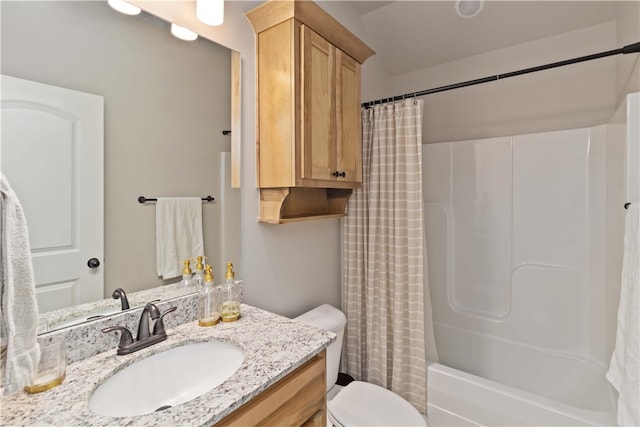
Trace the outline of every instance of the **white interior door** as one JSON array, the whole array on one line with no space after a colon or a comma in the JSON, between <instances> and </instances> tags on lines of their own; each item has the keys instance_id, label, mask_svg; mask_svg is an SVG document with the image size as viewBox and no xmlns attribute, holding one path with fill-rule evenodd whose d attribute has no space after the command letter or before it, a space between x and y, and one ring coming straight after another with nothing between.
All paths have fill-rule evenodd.
<instances>
[{"instance_id":1,"label":"white interior door","mask_svg":"<svg viewBox=\"0 0 640 427\"><path fill-rule=\"evenodd\" d=\"M43 312L103 298L103 97L2 75L1 80L1 117L0 166L23 206L29 231L39 309ZM91 268L88 262L93 257L99 262L99 266Z\"/></svg>"}]
</instances>

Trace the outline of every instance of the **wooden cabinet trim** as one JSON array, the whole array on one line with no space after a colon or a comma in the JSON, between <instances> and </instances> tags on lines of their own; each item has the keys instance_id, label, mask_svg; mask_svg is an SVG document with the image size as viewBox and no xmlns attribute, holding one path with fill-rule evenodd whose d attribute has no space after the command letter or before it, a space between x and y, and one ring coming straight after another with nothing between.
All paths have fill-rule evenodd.
<instances>
[{"instance_id":1,"label":"wooden cabinet trim","mask_svg":"<svg viewBox=\"0 0 640 427\"><path fill-rule=\"evenodd\" d=\"M299 132L299 113L296 107L296 96L299 90L299 85L294 77L299 71L299 55L295 52L296 26L294 20L288 20L260 33L257 38L257 113L257 179L259 187L273 187L292 186L295 182L295 171L292 166L296 160L297 153L293 145L274 143L280 141L289 140Z\"/></svg>"},{"instance_id":2,"label":"wooden cabinet trim","mask_svg":"<svg viewBox=\"0 0 640 427\"><path fill-rule=\"evenodd\" d=\"M245 13L255 32L259 33L290 18L294 18L312 29L334 45L362 64L371 56L375 54L373 50L314 2L310 1L271 0Z\"/></svg>"}]
</instances>

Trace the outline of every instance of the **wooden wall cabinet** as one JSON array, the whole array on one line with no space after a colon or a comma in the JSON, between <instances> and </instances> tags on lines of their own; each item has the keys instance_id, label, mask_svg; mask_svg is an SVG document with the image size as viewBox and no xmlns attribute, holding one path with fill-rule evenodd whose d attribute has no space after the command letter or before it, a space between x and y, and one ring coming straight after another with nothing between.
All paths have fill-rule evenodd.
<instances>
[{"instance_id":1,"label":"wooden wall cabinet","mask_svg":"<svg viewBox=\"0 0 640 427\"><path fill-rule=\"evenodd\" d=\"M248 12L247 16L257 35L258 119L257 132L257 177L260 190L260 222L279 223L321 218L344 216L346 203L354 188L359 188L362 181L360 97L360 66L374 52L312 1L289 1L271 0Z\"/></svg>"},{"instance_id":2,"label":"wooden wall cabinet","mask_svg":"<svg viewBox=\"0 0 640 427\"><path fill-rule=\"evenodd\" d=\"M266 390L261 394L226 417L214 426L216 427L237 426L289 426L326 427L326 351L324 351Z\"/></svg>"}]
</instances>

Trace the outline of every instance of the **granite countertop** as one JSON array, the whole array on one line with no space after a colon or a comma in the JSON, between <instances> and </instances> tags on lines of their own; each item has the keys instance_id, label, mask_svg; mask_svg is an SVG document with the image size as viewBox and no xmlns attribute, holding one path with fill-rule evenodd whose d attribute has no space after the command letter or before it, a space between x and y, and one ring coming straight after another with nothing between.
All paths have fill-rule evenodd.
<instances>
[{"instance_id":1,"label":"granite countertop","mask_svg":"<svg viewBox=\"0 0 640 427\"><path fill-rule=\"evenodd\" d=\"M88 317L99 315L118 314L121 310L121 303L120 299L107 298L100 300L38 314L39 325L38 332L43 333L65 327L72 326L78 323L86 321ZM140 308L145 306L147 302L158 300L164 301L184 295L196 292L195 286L187 288L181 288L178 282L172 284L164 285L145 290L134 292L127 294L127 299L131 308Z\"/></svg>"},{"instance_id":2,"label":"granite countertop","mask_svg":"<svg viewBox=\"0 0 640 427\"><path fill-rule=\"evenodd\" d=\"M0 424L4 426L32 426L43 425L66 426L88 426L93 425L132 426L182 425L201 426L214 424L319 353L335 340L335 334L250 306L242 304L242 318L235 322L221 323L212 327L199 327L196 320L168 330L168 340L129 355L117 356L115 347L111 350L68 365L65 380L61 385L46 392L30 395L22 392L2 398ZM89 410L88 401L94 390L117 371L153 354L185 344L206 341L218 341L232 343L243 350L245 357L243 364L230 378L217 387L201 396L183 404L158 412L146 415L122 418L99 416Z\"/></svg>"}]
</instances>

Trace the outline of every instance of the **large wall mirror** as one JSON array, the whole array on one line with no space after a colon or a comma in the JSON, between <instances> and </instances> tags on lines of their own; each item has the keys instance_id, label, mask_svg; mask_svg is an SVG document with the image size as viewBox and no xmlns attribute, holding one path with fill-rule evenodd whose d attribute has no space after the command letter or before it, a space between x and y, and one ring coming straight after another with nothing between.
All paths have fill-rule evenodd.
<instances>
[{"instance_id":1,"label":"large wall mirror","mask_svg":"<svg viewBox=\"0 0 640 427\"><path fill-rule=\"evenodd\" d=\"M0 146L1 168L23 204L30 229L34 258L49 250L40 246L39 230L58 231L61 227L54 221L57 200L47 199L47 186L60 185L52 177L55 173L77 177L78 171L103 174L103 207L97 201L95 214L77 210L81 197L72 196L60 205L69 206L72 221L103 215L104 223L95 240L104 239L104 252L87 255L100 261L99 267L87 271L89 259L77 259L88 276L104 276L98 291L82 292L90 286L79 280L53 278L50 287L37 291L40 312L70 313L77 309L83 319L94 307L119 307L121 302L111 299L114 290L121 287L135 304L173 296L167 292L180 278L164 280L156 275L155 203L138 203L138 197L215 197L214 202L203 202L203 224L205 252L217 278L223 278L225 261L232 261L241 271L239 226L240 204L239 190L232 185L232 136L225 130L238 129L239 123L232 110L232 83L240 80L232 71L239 54L202 37L192 41L180 40L171 35L169 23L147 12L134 16L123 15L110 8L106 1L2 1L1 8L1 55L0 70L2 75L89 95L103 100L103 169L82 163L74 166L56 149L38 163L33 162L28 151ZM37 280L44 270L51 271L58 261L50 261L47 268L37 267L33 261ZM42 332L56 326L56 319L48 316L49 325Z\"/></svg>"}]
</instances>

